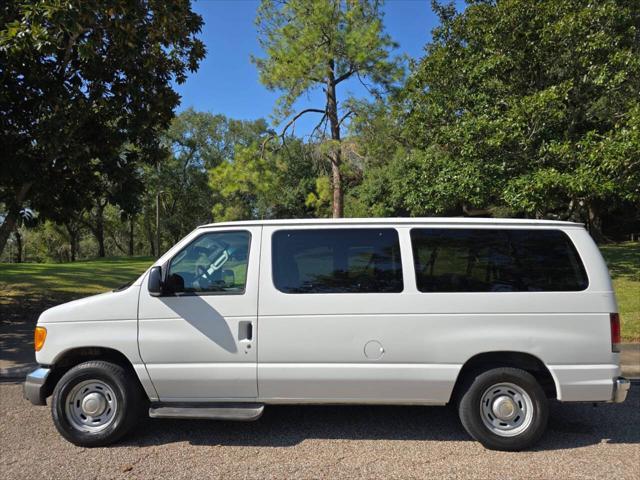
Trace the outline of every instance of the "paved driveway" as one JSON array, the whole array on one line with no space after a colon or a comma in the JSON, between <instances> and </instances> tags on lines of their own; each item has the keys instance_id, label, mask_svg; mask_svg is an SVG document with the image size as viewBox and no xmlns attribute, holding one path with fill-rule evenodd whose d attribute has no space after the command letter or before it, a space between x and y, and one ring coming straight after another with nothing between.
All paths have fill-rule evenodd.
<instances>
[{"instance_id":1,"label":"paved driveway","mask_svg":"<svg viewBox=\"0 0 640 480\"><path fill-rule=\"evenodd\" d=\"M202 421L144 420L135 434L122 443L109 448L89 449L74 447L58 435L51 421L49 407L34 407L22 399L19 384L0 383L0 479L83 478L186 478L333 478L537 478L552 479L591 478L640 479L640 384L634 383L626 403L619 405L553 404L548 432L539 446L531 452L511 453L487 451L467 437L452 410L442 407L266 407L264 416L256 423L239 423Z\"/></svg>"}]
</instances>

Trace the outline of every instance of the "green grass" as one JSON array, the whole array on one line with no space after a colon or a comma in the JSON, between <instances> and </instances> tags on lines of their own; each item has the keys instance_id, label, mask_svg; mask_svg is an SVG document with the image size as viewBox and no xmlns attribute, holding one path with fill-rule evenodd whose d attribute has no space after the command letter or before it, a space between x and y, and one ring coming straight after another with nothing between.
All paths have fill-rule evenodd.
<instances>
[{"instance_id":1,"label":"green grass","mask_svg":"<svg viewBox=\"0 0 640 480\"><path fill-rule=\"evenodd\" d=\"M640 242L626 242L617 244L605 245L600 247L609 267L618 302L621 319L622 336L624 341L640 342Z\"/></svg>"},{"instance_id":2,"label":"green grass","mask_svg":"<svg viewBox=\"0 0 640 480\"><path fill-rule=\"evenodd\" d=\"M55 264L41 263L26 263L18 264L0 263L0 291L22 291L26 294L47 292L54 294L67 294L79 297L93 294L116 288L125 283L135 279L145 271L154 261L152 257L114 257L87 261Z\"/></svg>"},{"instance_id":3,"label":"green grass","mask_svg":"<svg viewBox=\"0 0 640 480\"><path fill-rule=\"evenodd\" d=\"M54 303L101 292L115 288L135 278L144 272L153 262L152 257L118 257L62 264L38 264L34 263L16 264L0 264L0 303L22 304L24 300L45 297ZM601 246L601 250L609 266L618 301L621 316L623 341L640 342L640 244L628 242ZM236 272L236 282L242 279L242 272Z\"/></svg>"}]
</instances>

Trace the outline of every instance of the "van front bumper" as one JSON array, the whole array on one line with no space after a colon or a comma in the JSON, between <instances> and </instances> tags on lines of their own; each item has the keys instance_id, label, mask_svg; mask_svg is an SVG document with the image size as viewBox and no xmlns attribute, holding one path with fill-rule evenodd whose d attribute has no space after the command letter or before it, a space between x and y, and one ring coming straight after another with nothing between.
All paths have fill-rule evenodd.
<instances>
[{"instance_id":1,"label":"van front bumper","mask_svg":"<svg viewBox=\"0 0 640 480\"><path fill-rule=\"evenodd\" d=\"M46 380L50 373L51 369L41 367L29 373L26 377L23 387L23 392L24 398L28 400L35 405L46 405Z\"/></svg>"},{"instance_id":2,"label":"van front bumper","mask_svg":"<svg viewBox=\"0 0 640 480\"><path fill-rule=\"evenodd\" d=\"M624 402L627 396L631 383L629 380L623 377L618 377L614 383L614 388L612 402L616 403L620 403Z\"/></svg>"}]
</instances>

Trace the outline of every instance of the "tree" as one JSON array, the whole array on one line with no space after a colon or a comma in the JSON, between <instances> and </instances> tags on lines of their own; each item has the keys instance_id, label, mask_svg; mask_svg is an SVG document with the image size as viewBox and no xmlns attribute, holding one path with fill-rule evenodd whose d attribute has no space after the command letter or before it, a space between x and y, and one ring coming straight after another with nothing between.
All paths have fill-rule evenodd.
<instances>
[{"instance_id":1,"label":"tree","mask_svg":"<svg viewBox=\"0 0 640 480\"><path fill-rule=\"evenodd\" d=\"M388 171L399 173L386 183L395 187L390 197L412 214L481 211L485 212L504 207L511 214L587 221L595 238L601 237L601 218L608 208L620 202L640 202L640 168L637 133L640 84L640 10L635 0L604 0L590 4L577 0L537 2L534 8L527 0L507 0L499 2L475 0L460 14L451 6L433 5L442 22L409 79L396 107L403 147L397 152Z\"/></svg>"},{"instance_id":2,"label":"tree","mask_svg":"<svg viewBox=\"0 0 640 480\"><path fill-rule=\"evenodd\" d=\"M266 58L252 58L259 70L261 82L270 89L282 92L277 104L276 117L279 121L289 118L280 135L284 141L289 130L301 116L311 113L320 115L320 121L314 132L323 132L323 126L328 124L330 132L326 156L331 164L332 196L332 213L334 217L342 217L344 211L343 198L341 135L345 122L352 113L347 102L341 104L338 99L338 87L350 78L356 78L367 85L380 86L387 90L401 77L402 70L397 59L390 59L390 49L396 46L383 31L380 1L358 0L288 0L283 1L263 0L259 8L256 22L259 30L259 40L266 54ZM320 87L324 93L324 105L316 108L307 108L297 112L293 111L295 102L302 96Z\"/></svg>"},{"instance_id":3,"label":"tree","mask_svg":"<svg viewBox=\"0 0 640 480\"><path fill-rule=\"evenodd\" d=\"M20 210L25 204L43 213L65 205L53 204L50 199L58 190L71 189L85 197L91 192L96 173L118 171L119 155L128 144L147 153L145 158L156 158L158 131L167 127L179 99L170 82L183 83L187 71L196 69L205 52L203 44L195 37L202 27L202 18L192 12L189 1L134 0L129 2L106 0L81 1L77 0L26 2L10 0L0 6L0 140L6 153L2 158L2 176L0 182L0 201L6 205L7 215L0 229L0 254L16 222Z\"/></svg>"},{"instance_id":4,"label":"tree","mask_svg":"<svg viewBox=\"0 0 640 480\"><path fill-rule=\"evenodd\" d=\"M121 219L128 219L139 211L139 202L144 188L137 159L139 154L133 150L119 154L119 161L106 163L103 165L112 167L110 171L100 170L94 176L88 198L88 203L83 205L78 204L77 209L81 210L81 222L93 233L97 243L97 257L104 257L106 252L105 247L105 209L110 205L120 210Z\"/></svg>"},{"instance_id":5,"label":"tree","mask_svg":"<svg viewBox=\"0 0 640 480\"><path fill-rule=\"evenodd\" d=\"M281 218L300 218L313 216L314 208L307 200L314 190L316 182L316 171L313 159L305 150L309 148L301 140L293 138L287 139L287 147L279 149L261 148L262 139L258 136L252 144L247 146L241 145L236 148L233 158L220 164L209 171L209 184L213 192L214 203L212 211L214 220L218 221Z\"/></svg>"},{"instance_id":6,"label":"tree","mask_svg":"<svg viewBox=\"0 0 640 480\"><path fill-rule=\"evenodd\" d=\"M194 226L212 221L212 210L218 194L226 185L219 183L209 183L209 171L223 164L232 164L239 149L255 144L267 131L267 124L265 120L246 121L230 119L224 116L189 109L176 116L167 132L163 136L163 144L169 153L167 159L159 163L156 179L150 179L148 184L153 195L160 191L161 222L162 232L172 244L192 230Z\"/></svg>"}]
</instances>

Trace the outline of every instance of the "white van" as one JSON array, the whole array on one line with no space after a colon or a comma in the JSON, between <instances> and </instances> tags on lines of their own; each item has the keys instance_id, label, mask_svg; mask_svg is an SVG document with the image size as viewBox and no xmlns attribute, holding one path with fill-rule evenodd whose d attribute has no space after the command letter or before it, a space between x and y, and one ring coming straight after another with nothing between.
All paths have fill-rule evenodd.
<instances>
[{"instance_id":1,"label":"white van","mask_svg":"<svg viewBox=\"0 0 640 480\"><path fill-rule=\"evenodd\" d=\"M456 405L463 425L471 436L491 449L520 450L538 441L547 424L549 398L567 402L623 402L630 383L620 376L618 345L620 336L617 308L605 261L581 224L548 221L452 218L370 219L254 221L211 224L196 229L159 259L154 266L126 288L53 307L40 316L36 330L36 358L41 367L27 376L24 395L34 404L45 405L50 394L54 422L60 433L76 445L95 446L112 443L131 430L142 412L154 417L257 420L267 404L337 404Z\"/></svg>"}]
</instances>

